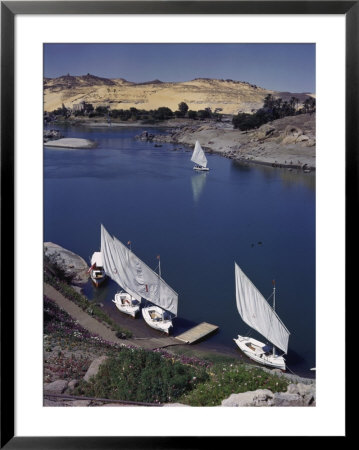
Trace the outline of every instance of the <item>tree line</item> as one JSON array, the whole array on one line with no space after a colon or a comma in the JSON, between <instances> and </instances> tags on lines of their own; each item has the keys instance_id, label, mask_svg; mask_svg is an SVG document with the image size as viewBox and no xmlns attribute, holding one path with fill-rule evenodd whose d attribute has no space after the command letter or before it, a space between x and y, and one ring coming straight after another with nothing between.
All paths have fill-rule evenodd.
<instances>
[{"instance_id":1,"label":"tree line","mask_svg":"<svg viewBox=\"0 0 359 450\"><path fill-rule=\"evenodd\" d=\"M289 101L284 101L280 98L274 98L272 94L268 94L264 100L263 107L252 114L246 113L239 113L233 117L232 122L234 127L244 131L257 128L266 123L288 116L292 116L300 114L309 113L311 114L315 112L316 108L316 103L314 98L309 98L305 100L301 108L299 108L299 99L295 97L291 97Z\"/></svg>"},{"instance_id":2,"label":"tree line","mask_svg":"<svg viewBox=\"0 0 359 450\"><path fill-rule=\"evenodd\" d=\"M184 102L178 103L178 110L174 111L167 107L159 107L158 109L150 110L138 109L134 107L127 109L111 109L107 106L97 106L95 109L92 104L84 102L82 110L73 110L64 106L64 104L59 108L51 112L51 116L59 116L69 118L72 116L77 117L85 116L90 118L99 117L105 117L109 120L114 119L118 119L122 121L136 121L140 120L148 123L161 121L176 118L202 119L213 118L220 120L220 114L221 108L217 108L214 112L209 107L198 111L189 110L188 105Z\"/></svg>"}]
</instances>

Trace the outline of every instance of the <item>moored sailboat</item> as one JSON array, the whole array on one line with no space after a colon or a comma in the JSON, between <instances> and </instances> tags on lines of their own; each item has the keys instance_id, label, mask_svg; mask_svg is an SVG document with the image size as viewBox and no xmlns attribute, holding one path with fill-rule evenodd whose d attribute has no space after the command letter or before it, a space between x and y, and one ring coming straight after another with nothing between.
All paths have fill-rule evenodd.
<instances>
[{"instance_id":1,"label":"moored sailboat","mask_svg":"<svg viewBox=\"0 0 359 450\"><path fill-rule=\"evenodd\" d=\"M283 351L283 354L287 353L289 337L290 333L281 320L275 311L275 284L273 290L273 309L259 291L253 284L236 263L235 264L236 302L239 313L245 323L246 323L261 334L273 344L272 350L268 345L250 337L239 335L234 341L243 352L252 360L263 365L284 370L286 369L285 360L283 355L276 355L275 346Z\"/></svg>"},{"instance_id":2,"label":"moored sailboat","mask_svg":"<svg viewBox=\"0 0 359 450\"><path fill-rule=\"evenodd\" d=\"M107 275L120 286L123 290L116 293L114 299L112 300L120 311L133 317L135 317L140 309L141 296L136 293L131 287L128 281L128 265L126 261L127 254L130 250L121 244L125 249L119 248L114 238L113 239L102 224L101 226L101 248L104 258L104 269Z\"/></svg>"},{"instance_id":3,"label":"moored sailboat","mask_svg":"<svg viewBox=\"0 0 359 450\"><path fill-rule=\"evenodd\" d=\"M146 291L143 297L151 302L151 304L142 308L142 315L147 324L153 328L166 333L169 334L173 326L172 319L177 315L178 299L178 294L168 285L165 282L161 277L160 257L157 256L159 262L158 267L159 272L158 274L150 268L146 266L148 270L147 273L149 284L146 284Z\"/></svg>"},{"instance_id":4,"label":"moored sailboat","mask_svg":"<svg viewBox=\"0 0 359 450\"><path fill-rule=\"evenodd\" d=\"M200 171L209 171L209 169L207 166L207 159L203 150L198 140L197 140L195 144L194 150L191 159L191 160L197 165L193 167L193 170Z\"/></svg>"},{"instance_id":5,"label":"moored sailboat","mask_svg":"<svg viewBox=\"0 0 359 450\"><path fill-rule=\"evenodd\" d=\"M118 283L130 297L131 307L139 310L142 298L152 303L150 306L145 306L142 310L142 314L145 321L152 327L168 334L173 325L171 320L177 315L178 294L173 291L157 273L150 268L140 259L131 250L115 237L111 237L102 224L101 229L101 245L104 256L104 268L109 277ZM124 293L120 292L114 302L121 311L128 313ZM120 300L124 300L121 305Z\"/></svg>"},{"instance_id":6,"label":"moored sailboat","mask_svg":"<svg viewBox=\"0 0 359 450\"><path fill-rule=\"evenodd\" d=\"M103 263L102 252L94 252L91 258L91 266L89 270L88 271L90 274L91 279L95 286L97 287L105 281L106 277L106 275L103 267Z\"/></svg>"}]
</instances>

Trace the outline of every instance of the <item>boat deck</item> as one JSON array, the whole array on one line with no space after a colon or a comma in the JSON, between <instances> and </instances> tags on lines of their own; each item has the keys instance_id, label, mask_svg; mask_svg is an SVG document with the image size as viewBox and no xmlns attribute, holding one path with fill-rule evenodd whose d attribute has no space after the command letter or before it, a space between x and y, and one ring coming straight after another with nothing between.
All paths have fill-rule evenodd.
<instances>
[{"instance_id":1,"label":"boat deck","mask_svg":"<svg viewBox=\"0 0 359 450\"><path fill-rule=\"evenodd\" d=\"M186 343L189 344L196 342L201 339L216 331L219 327L205 322L202 322L202 323L181 334L177 336L175 336L176 339Z\"/></svg>"}]
</instances>

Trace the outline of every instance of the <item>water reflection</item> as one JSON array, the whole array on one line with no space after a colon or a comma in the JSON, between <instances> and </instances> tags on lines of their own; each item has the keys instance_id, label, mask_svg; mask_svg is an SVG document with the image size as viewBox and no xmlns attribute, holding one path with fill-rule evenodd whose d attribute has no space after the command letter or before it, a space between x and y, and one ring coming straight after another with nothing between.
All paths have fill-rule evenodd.
<instances>
[{"instance_id":1,"label":"water reflection","mask_svg":"<svg viewBox=\"0 0 359 450\"><path fill-rule=\"evenodd\" d=\"M197 173L193 175L191 179L192 187L194 202L197 203L199 199L204 188L206 181L207 173Z\"/></svg>"},{"instance_id":2,"label":"water reflection","mask_svg":"<svg viewBox=\"0 0 359 450\"><path fill-rule=\"evenodd\" d=\"M251 170L255 170L259 173L261 173L264 178L268 180L275 180L280 179L285 187L289 187L293 185L301 184L305 186L310 190L315 191L316 182L315 171L307 173L300 169L276 168L271 166L265 165L255 164L257 165L251 165L245 162L233 160L231 165L231 169L237 172L239 171L244 172L250 172Z\"/></svg>"}]
</instances>

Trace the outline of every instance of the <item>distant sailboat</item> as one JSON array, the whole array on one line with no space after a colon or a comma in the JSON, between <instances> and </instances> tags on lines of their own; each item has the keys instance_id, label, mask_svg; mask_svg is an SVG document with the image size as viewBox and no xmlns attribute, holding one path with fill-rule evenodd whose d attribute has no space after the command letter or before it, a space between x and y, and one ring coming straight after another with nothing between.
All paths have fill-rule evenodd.
<instances>
[{"instance_id":1,"label":"distant sailboat","mask_svg":"<svg viewBox=\"0 0 359 450\"><path fill-rule=\"evenodd\" d=\"M287 353L289 337L290 333L279 318L275 311L275 285L273 289L273 309L267 301L249 279L243 272L235 262L236 300L238 311L244 322L260 333L273 344L273 350L263 343L252 338L239 335L234 341L238 346L248 357L257 362L264 365L285 370L286 368L285 362L283 355L279 356L276 354L274 345Z\"/></svg>"},{"instance_id":2,"label":"distant sailboat","mask_svg":"<svg viewBox=\"0 0 359 450\"><path fill-rule=\"evenodd\" d=\"M135 317L140 308L141 296L134 290L132 288L130 280L131 274L130 275L129 258L130 250L117 240L111 237L103 225L101 225L101 250L103 255L104 265L104 269L107 275L123 289L115 294L115 298L112 300L120 311L133 317Z\"/></svg>"},{"instance_id":3,"label":"distant sailboat","mask_svg":"<svg viewBox=\"0 0 359 450\"><path fill-rule=\"evenodd\" d=\"M209 171L209 168L207 168L207 159L203 150L198 140L197 140L195 144L194 150L191 159L191 161L195 163L197 165L193 167L193 170L202 171Z\"/></svg>"}]
</instances>

